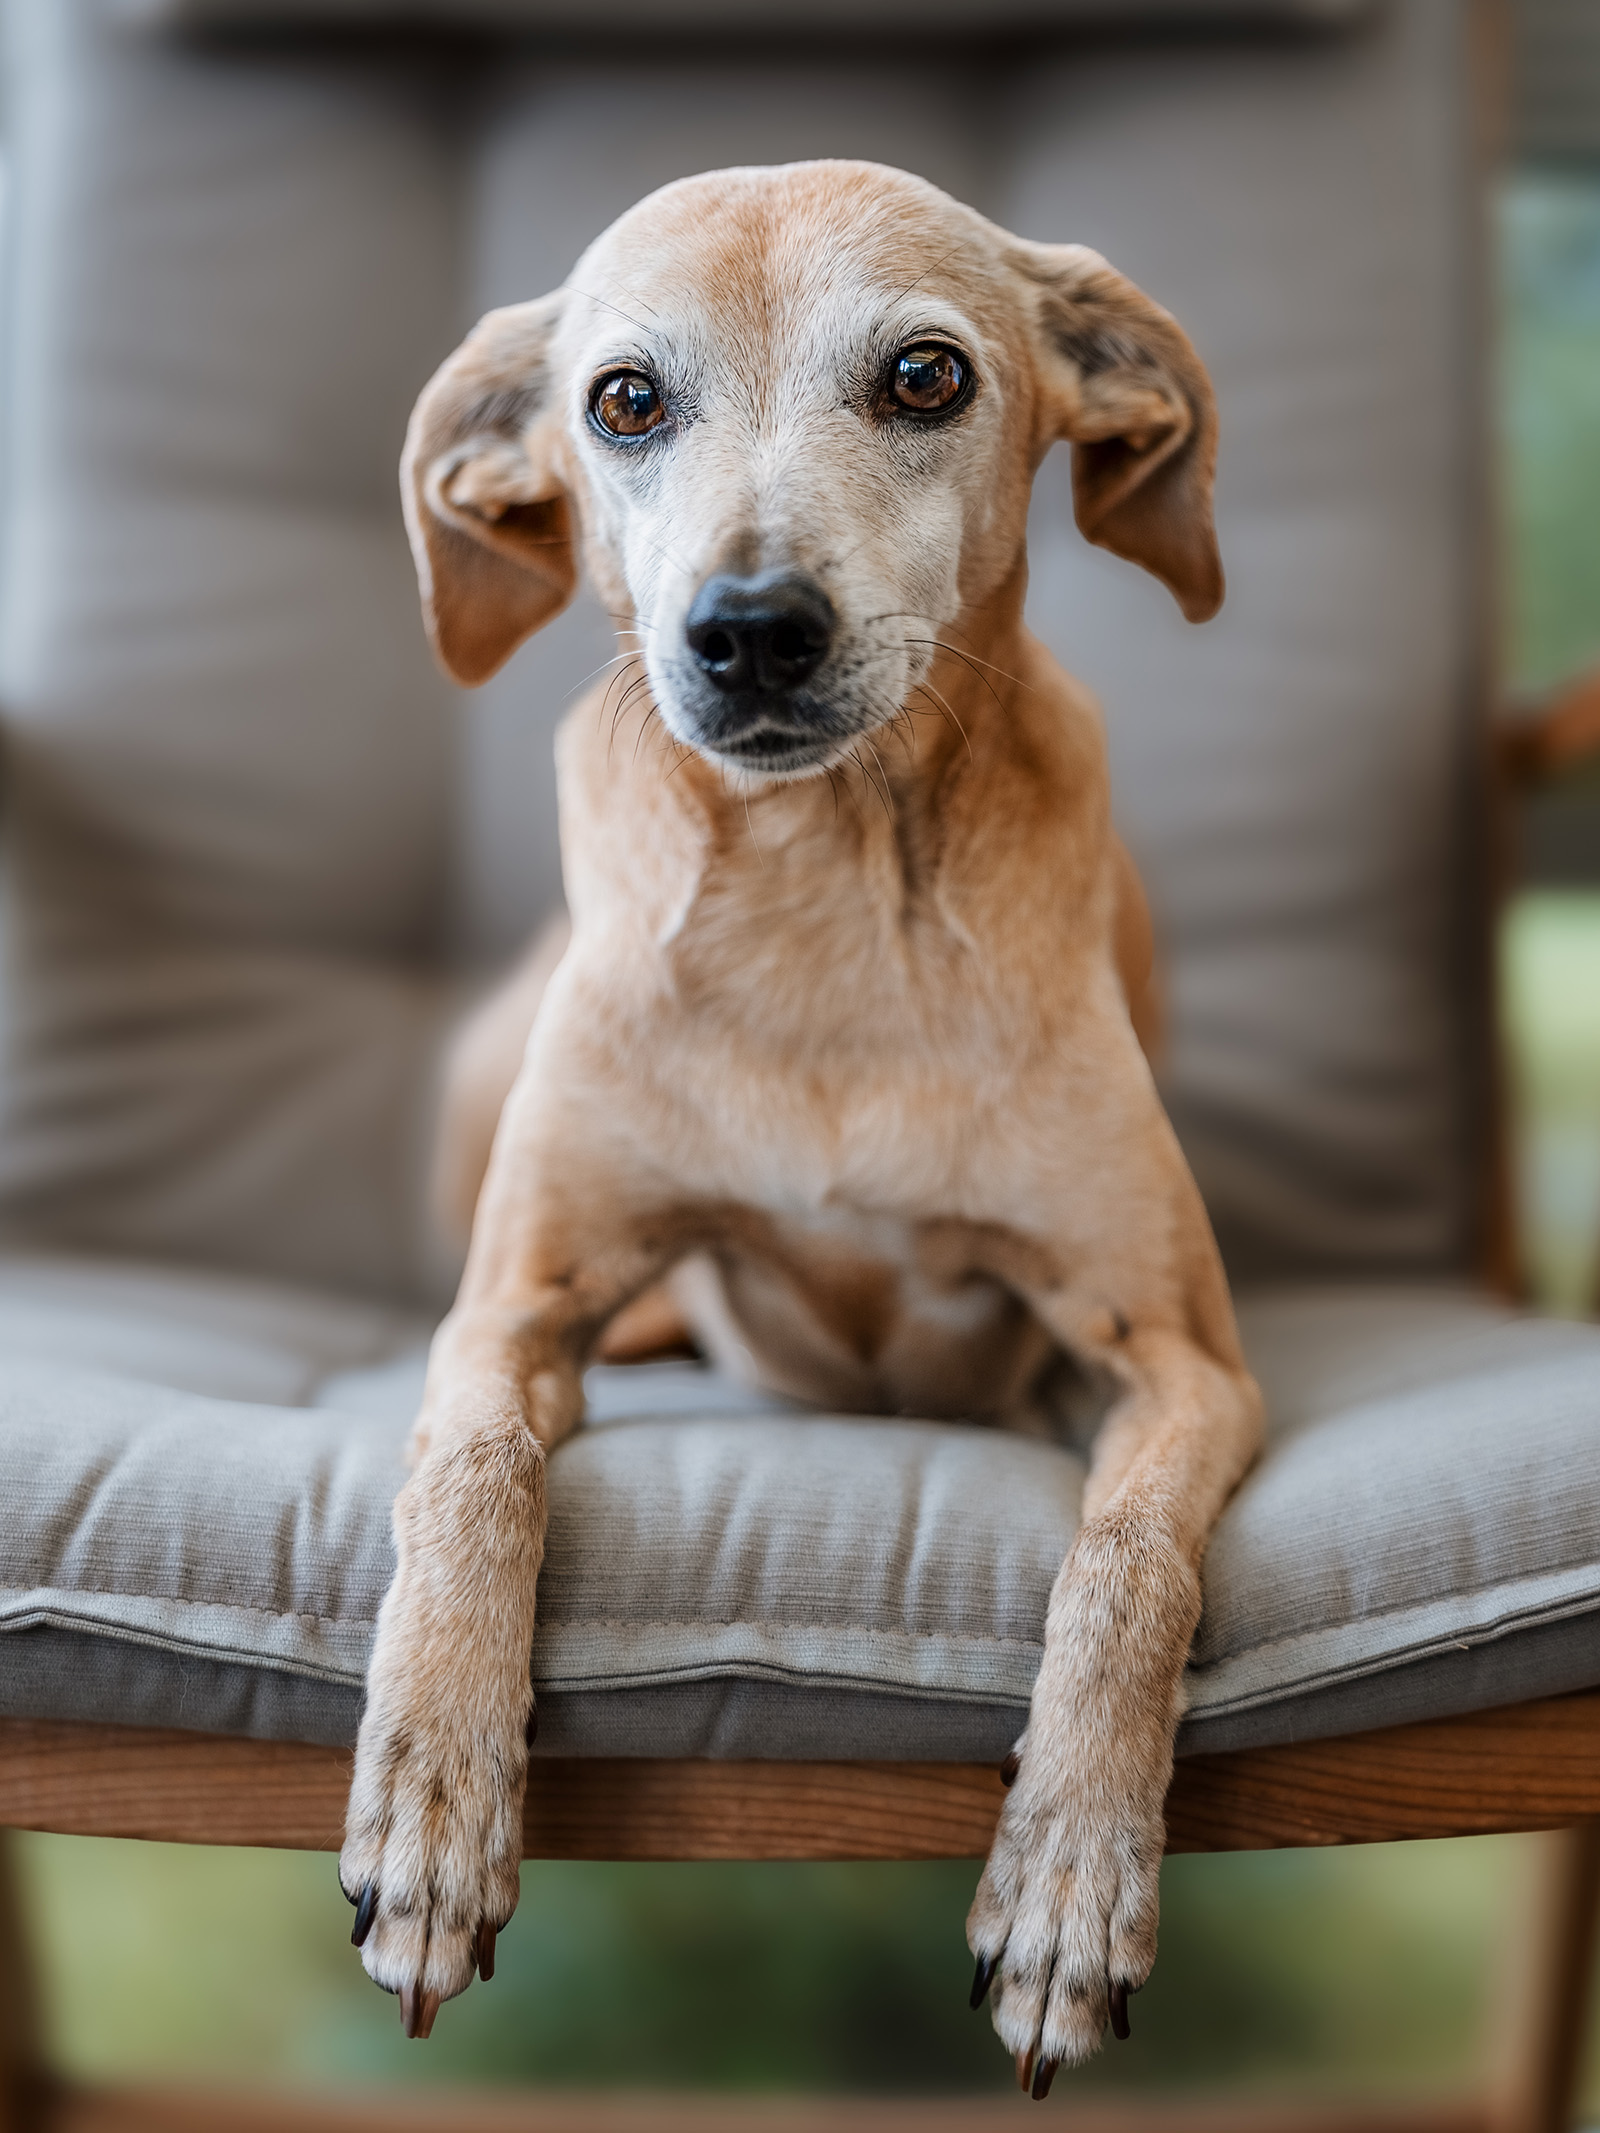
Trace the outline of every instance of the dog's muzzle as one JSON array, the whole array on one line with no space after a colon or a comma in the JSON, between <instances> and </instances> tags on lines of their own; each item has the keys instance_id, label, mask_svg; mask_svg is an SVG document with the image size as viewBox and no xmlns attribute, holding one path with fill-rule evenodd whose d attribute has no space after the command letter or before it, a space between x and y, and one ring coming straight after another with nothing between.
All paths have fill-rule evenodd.
<instances>
[{"instance_id":1,"label":"dog's muzzle","mask_svg":"<svg viewBox=\"0 0 1600 2133\"><path fill-rule=\"evenodd\" d=\"M838 623L831 601L813 578L780 567L748 578L718 573L701 586L685 619L685 635L697 684L691 716L698 744L753 769L797 769L824 758L853 724L834 714L812 684L834 643Z\"/></svg>"}]
</instances>

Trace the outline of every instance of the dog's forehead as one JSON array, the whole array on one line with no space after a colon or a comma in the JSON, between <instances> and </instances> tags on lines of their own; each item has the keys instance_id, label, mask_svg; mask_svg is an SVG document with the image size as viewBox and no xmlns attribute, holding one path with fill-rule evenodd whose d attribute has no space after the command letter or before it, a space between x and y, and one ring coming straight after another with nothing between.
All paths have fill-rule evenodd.
<instances>
[{"instance_id":1,"label":"dog's forehead","mask_svg":"<svg viewBox=\"0 0 1600 2133\"><path fill-rule=\"evenodd\" d=\"M632 208L589 249L571 282L596 332L628 321L647 334L681 331L691 319L711 343L743 349L816 323L833 332L853 316L863 324L915 294L955 303L981 323L992 322L1000 304L1004 271L991 230L977 215L922 181L870 164L820 163L717 173L671 185Z\"/></svg>"}]
</instances>

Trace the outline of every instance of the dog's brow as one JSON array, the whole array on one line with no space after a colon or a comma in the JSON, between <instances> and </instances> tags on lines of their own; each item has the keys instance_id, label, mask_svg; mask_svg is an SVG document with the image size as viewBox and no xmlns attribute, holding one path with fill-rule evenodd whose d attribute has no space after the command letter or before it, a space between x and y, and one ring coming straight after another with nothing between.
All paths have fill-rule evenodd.
<instances>
[{"instance_id":1,"label":"dog's brow","mask_svg":"<svg viewBox=\"0 0 1600 2133\"><path fill-rule=\"evenodd\" d=\"M929 275L934 272L962 247L959 240L937 258L924 267L910 282L894 292L895 301L907 294Z\"/></svg>"},{"instance_id":2,"label":"dog's brow","mask_svg":"<svg viewBox=\"0 0 1600 2133\"><path fill-rule=\"evenodd\" d=\"M634 325L642 332L648 332L648 326L614 303L587 290L569 284L575 294L612 311ZM659 318L657 314L646 305L642 307L650 312L651 318Z\"/></svg>"}]
</instances>

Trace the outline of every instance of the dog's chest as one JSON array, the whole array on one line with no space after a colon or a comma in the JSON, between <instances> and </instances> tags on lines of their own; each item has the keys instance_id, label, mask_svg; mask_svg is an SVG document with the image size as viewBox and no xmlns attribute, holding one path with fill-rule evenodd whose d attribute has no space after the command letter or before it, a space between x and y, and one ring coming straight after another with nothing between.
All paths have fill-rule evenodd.
<instances>
[{"instance_id":1,"label":"dog's chest","mask_svg":"<svg viewBox=\"0 0 1600 2133\"><path fill-rule=\"evenodd\" d=\"M1042 1139L1058 1143L1071 1124L1060 1113L1062 1034L1076 980L1071 945L1007 939L1005 927L978 928L937 867L907 855L886 835L846 845L825 869L799 843L721 855L645 946L637 976L609 987L620 1080L641 1141L692 1202L742 1206L838 1244L843 1223L857 1225L856 1258L911 1267L917 1223L967 1218L992 1223L1028 1197ZM906 1225L899 1243L872 1226L887 1219ZM1034 966L1049 963L1048 994Z\"/></svg>"},{"instance_id":2,"label":"dog's chest","mask_svg":"<svg viewBox=\"0 0 1600 2133\"><path fill-rule=\"evenodd\" d=\"M747 852L704 877L660 951L677 1013L694 1040L733 1046L767 1082L825 1082L836 1101L881 1080L909 1088L931 1067L947 1074L1004 1071L1026 1019L1025 979L1008 967L1004 944L975 936L927 852L885 833L855 843L826 868L816 865L804 846L771 848L761 864Z\"/></svg>"},{"instance_id":3,"label":"dog's chest","mask_svg":"<svg viewBox=\"0 0 1600 2133\"><path fill-rule=\"evenodd\" d=\"M962 1243L961 1217L975 1210L988 1222L997 1174L1016 1135L1020 1042L1003 988L961 935L931 903L893 915L830 897L810 911L778 911L758 896L735 910L707 910L673 947L673 1041L655 1054L681 1125L669 1138L693 1164L692 1193L727 1210L721 1245L685 1278L683 1299L706 1345L726 1367L777 1390L846 1410L961 1415L1014 1413L1051 1346L1029 1311Z\"/></svg>"}]
</instances>

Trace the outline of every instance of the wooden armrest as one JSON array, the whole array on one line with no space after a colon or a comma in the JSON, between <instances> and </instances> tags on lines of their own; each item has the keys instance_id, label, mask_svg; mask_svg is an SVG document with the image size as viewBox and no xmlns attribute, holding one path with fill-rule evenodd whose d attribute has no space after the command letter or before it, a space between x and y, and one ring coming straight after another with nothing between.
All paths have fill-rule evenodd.
<instances>
[{"instance_id":1,"label":"wooden armrest","mask_svg":"<svg viewBox=\"0 0 1600 2133\"><path fill-rule=\"evenodd\" d=\"M1600 756L1600 668L1595 668L1557 693L1540 711L1502 728L1499 743L1502 763L1509 778L1518 785L1532 785L1567 773Z\"/></svg>"},{"instance_id":2,"label":"wooden armrest","mask_svg":"<svg viewBox=\"0 0 1600 2133\"><path fill-rule=\"evenodd\" d=\"M1169 1850L1204 1851L1308 1846L1561 1827L1600 1816L1600 1691L1457 1718L1180 1762L1167 1805ZM597 1859L905 1859L979 1856L987 1849L1003 1794L997 1773L989 1765L534 1759L525 1812L525 1856ZM340 1842L350 1761L346 1750L110 1725L0 1720L0 1826L184 1842L333 1850Z\"/></svg>"}]
</instances>

